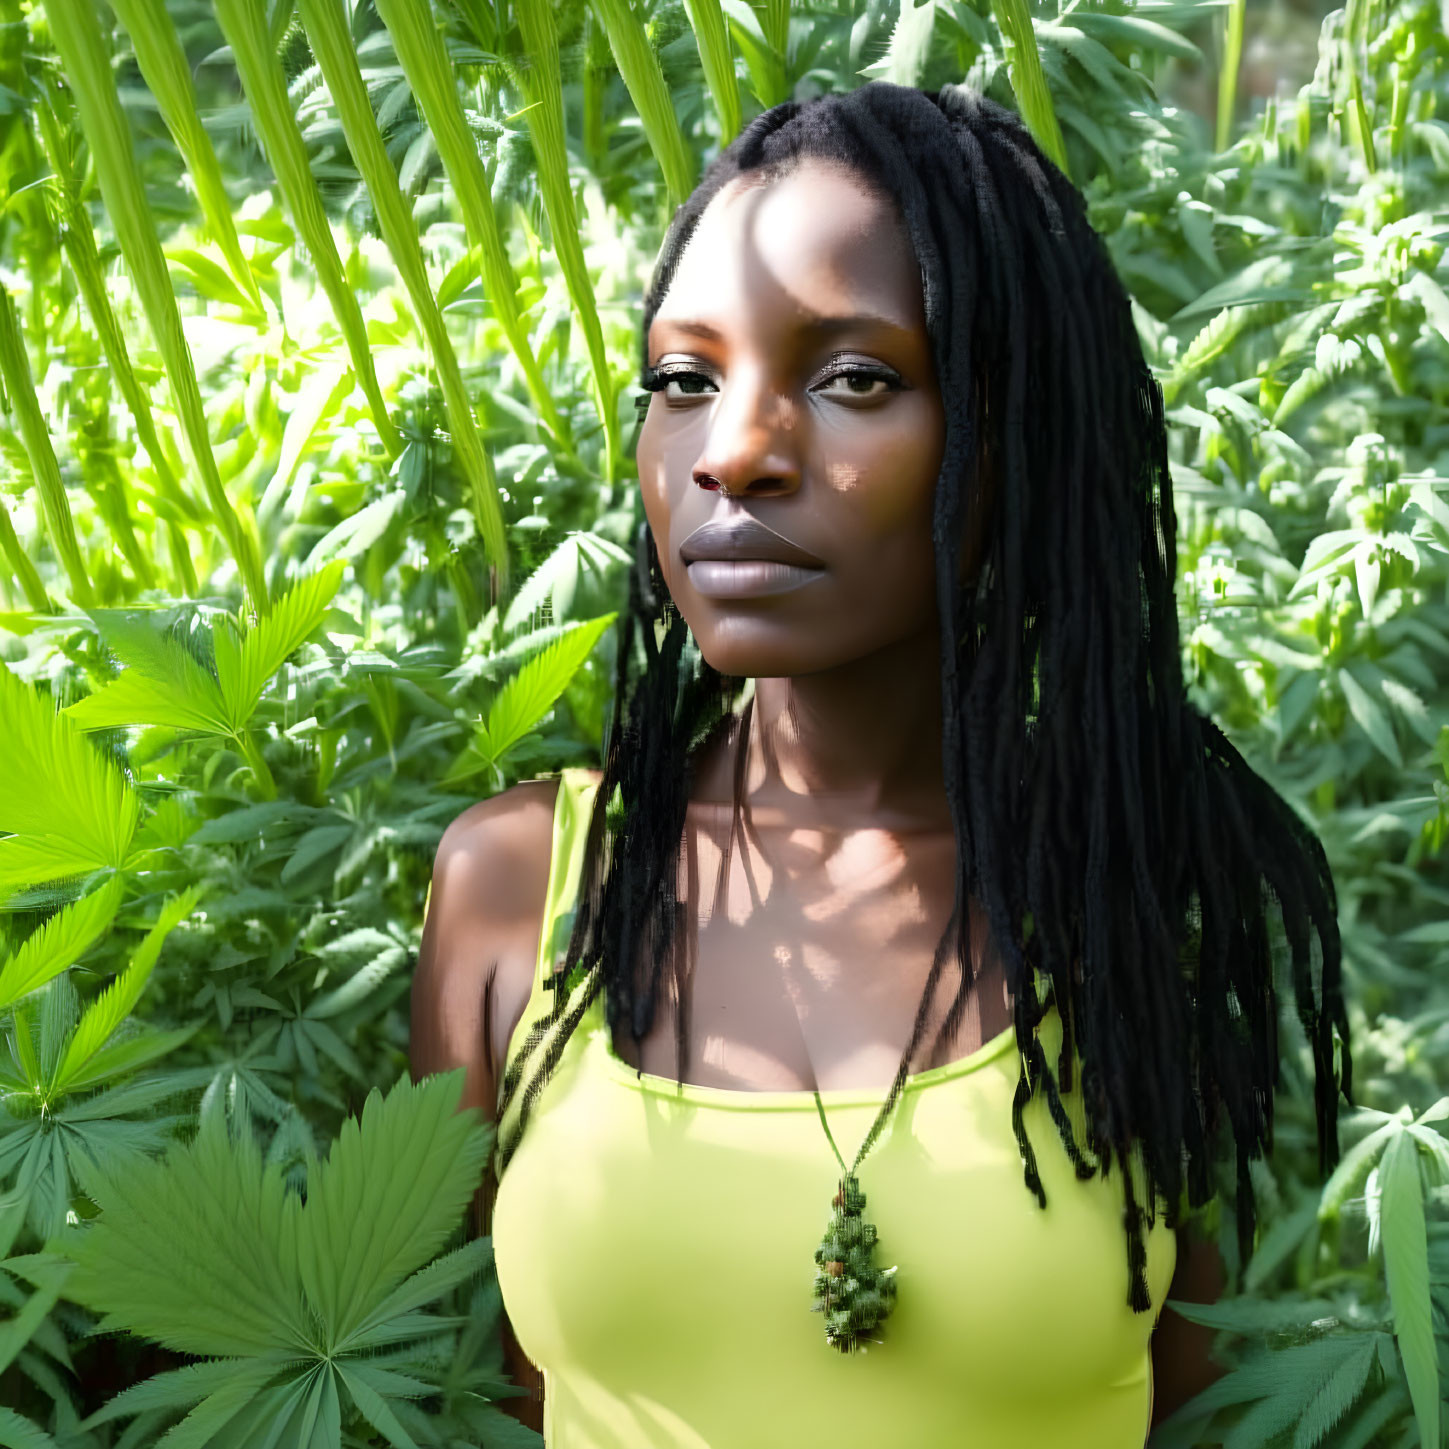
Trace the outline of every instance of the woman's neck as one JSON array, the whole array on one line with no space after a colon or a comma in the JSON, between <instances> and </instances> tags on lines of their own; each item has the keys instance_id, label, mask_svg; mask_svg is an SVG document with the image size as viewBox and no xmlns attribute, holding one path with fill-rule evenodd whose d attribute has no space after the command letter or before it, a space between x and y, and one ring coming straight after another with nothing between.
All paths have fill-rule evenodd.
<instances>
[{"instance_id":1,"label":"woman's neck","mask_svg":"<svg viewBox=\"0 0 1449 1449\"><path fill-rule=\"evenodd\" d=\"M805 675L756 679L746 750L744 797L757 824L777 823L847 829L950 830L941 759L939 635L933 630L836 668ZM732 799L738 730L703 768L694 795L696 800L723 803Z\"/></svg>"}]
</instances>

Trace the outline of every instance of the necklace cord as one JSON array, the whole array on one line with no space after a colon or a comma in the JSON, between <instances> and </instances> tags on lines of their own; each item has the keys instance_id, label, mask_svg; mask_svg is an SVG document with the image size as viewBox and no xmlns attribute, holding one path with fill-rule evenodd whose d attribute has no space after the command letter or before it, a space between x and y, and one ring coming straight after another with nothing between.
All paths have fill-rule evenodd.
<instances>
[{"instance_id":1,"label":"necklace cord","mask_svg":"<svg viewBox=\"0 0 1449 1449\"><path fill-rule=\"evenodd\" d=\"M813 1094L818 1112L828 1140L840 1165L842 1173L848 1173L846 1166L829 1128L818 1088L815 1088Z\"/></svg>"}]
</instances>

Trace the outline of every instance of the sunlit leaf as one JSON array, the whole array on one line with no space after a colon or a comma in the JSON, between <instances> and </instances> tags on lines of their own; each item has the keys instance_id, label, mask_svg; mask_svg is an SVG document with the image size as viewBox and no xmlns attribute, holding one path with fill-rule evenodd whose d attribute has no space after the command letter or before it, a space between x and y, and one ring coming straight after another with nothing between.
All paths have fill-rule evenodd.
<instances>
[{"instance_id":1,"label":"sunlit leaf","mask_svg":"<svg viewBox=\"0 0 1449 1449\"><path fill-rule=\"evenodd\" d=\"M340 584L346 564L339 560L303 577L274 599L271 611L238 639L228 628L218 628L216 635L216 668L229 731L242 730L254 711L266 684L286 660L320 624Z\"/></svg>"},{"instance_id":2,"label":"sunlit leaf","mask_svg":"<svg viewBox=\"0 0 1449 1449\"><path fill-rule=\"evenodd\" d=\"M396 456L402 447L378 381L360 305L348 283L326 211L287 92L287 78L279 55L268 34L262 0L217 0L213 10L229 45L250 109L250 115L290 215L307 249L308 262L330 305L353 368L369 404L373 422L389 455Z\"/></svg>"},{"instance_id":3,"label":"sunlit leaf","mask_svg":"<svg viewBox=\"0 0 1449 1449\"><path fill-rule=\"evenodd\" d=\"M124 666L118 678L68 707L65 713L84 730L146 724L165 725L211 733L226 731L225 708L216 679L199 663L180 640L164 633L146 616L114 610L92 614L103 637Z\"/></svg>"},{"instance_id":4,"label":"sunlit leaf","mask_svg":"<svg viewBox=\"0 0 1449 1449\"><path fill-rule=\"evenodd\" d=\"M0 792L0 829L22 838L0 841L0 892L9 892L19 885L125 864L139 819L139 801L115 764L95 750L66 715L55 711L48 697L25 685L8 667L0 667L0 755L6 762L6 788Z\"/></svg>"},{"instance_id":5,"label":"sunlit leaf","mask_svg":"<svg viewBox=\"0 0 1449 1449\"><path fill-rule=\"evenodd\" d=\"M120 877L112 877L96 891L64 907L28 937L0 968L0 1010L40 987L74 963L110 926L120 902L122 887Z\"/></svg>"},{"instance_id":6,"label":"sunlit leaf","mask_svg":"<svg viewBox=\"0 0 1449 1449\"><path fill-rule=\"evenodd\" d=\"M616 616L611 613L568 630L530 660L503 686L477 731L470 749L445 776L444 783L452 783L498 760L532 728L554 704Z\"/></svg>"},{"instance_id":7,"label":"sunlit leaf","mask_svg":"<svg viewBox=\"0 0 1449 1449\"><path fill-rule=\"evenodd\" d=\"M66 1091L87 1062L99 1051L136 1004L156 962L166 938L174 927L191 914L201 893L200 887L192 886L167 903L155 923L135 951L127 968L108 985L86 1009L55 1073L51 1086L58 1091Z\"/></svg>"}]
</instances>

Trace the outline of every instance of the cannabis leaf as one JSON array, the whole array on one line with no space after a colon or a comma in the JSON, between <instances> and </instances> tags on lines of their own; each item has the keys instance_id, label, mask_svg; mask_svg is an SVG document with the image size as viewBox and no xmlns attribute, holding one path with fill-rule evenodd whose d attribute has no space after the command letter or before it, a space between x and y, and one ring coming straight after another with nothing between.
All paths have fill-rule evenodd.
<instances>
[{"instance_id":1,"label":"cannabis leaf","mask_svg":"<svg viewBox=\"0 0 1449 1449\"><path fill-rule=\"evenodd\" d=\"M115 764L91 746L64 713L57 713L46 696L24 684L9 668L0 667L0 757L5 761L5 788L0 793L0 832L10 832L0 840L0 900L26 885L83 875L102 868L121 869L128 860L139 817L139 800Z\"/></svg>"},{"instance_id":2,"label":"cannabis leaf","mask_svg":"<svg viewBox=\"0 0 1449 1449\"><path fill-rule=\"evenodd\" d=\"M496 763L529 732L560 696L617 615L611 613L569 628L532 658L501 688L483 721L477 727L473 740L444 777L443 784L452 784Z\"/></svg>"},{"instance_id":3,"label":"cannabis leaf","mask_svg":"<svg viewBox=\"0 0 1449 1449\"><path fill-rule=\"evenodd\" d=\"M459 1070L369 1093L360 1117L347 1120L327 1159L310 1167L305 1203L286 1188L282 1167L264 1163L251 1131L230 1135L219 1100L204 1108L195 1140L173 1145L163 1160L145 1159L87 1172L82 1183L101 1211L92 1224L60 1235L49 1247L76 1264L66 1294L102 1315L96 1332L125 1329L206 1361L162 1374L124 1391L85 1421L82 1429L155 1408L190 1410L158 1444L237 1446L301 1442L340 1448L344 1411L358 1416L398 1449L416 1449L396 1404L437 1391L423 1349L459 1322L421 1310L487 1266L492 1240L479 1238L435 1260L476 1189L493 1139L491 1126L472 1112L458 1112L464 1074Z\"/></svg>"}]
</instances>

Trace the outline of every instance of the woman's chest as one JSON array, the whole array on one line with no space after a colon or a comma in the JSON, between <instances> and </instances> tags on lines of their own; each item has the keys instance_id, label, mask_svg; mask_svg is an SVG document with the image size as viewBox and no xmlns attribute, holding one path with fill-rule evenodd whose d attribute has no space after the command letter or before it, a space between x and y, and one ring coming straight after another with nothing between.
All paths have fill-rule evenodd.
<instances>
[{"instance_id":1,"label":"woman's chest","mask_svg":"<svg viewBox=\"0 0 1449 1449\"><path fill-rule=\"evenodd\" d=\"M766 1365L802 1372L823 1392L841 1371L812 1304L815 1249L827 1225L840 1172L814 1109L735 1105L724 1095L707 1106L625 1078L606 1057L600 1024L566 1054L504 1176L494 1216L495 1253L505 1304L522 1347L538 1365L604 1383L694 1380L694 1364L711 1364L717 1377ZM883 1396L939 1395L944 1382L967 1404L1012 1402L1041 1391L1043 1364L1051 1364L1052 1394L1091 1393L1141 1379L1154 1315L1136 1315L1128 1308L1121 1198L1117 1179L1077 1182L1047 1116L1029 1103L1026 1116L1049 1199L1045 1210L1025 1187L1010 1115L1016 1056L1009 1049L967 1072L906 1093L860 1169L867 1219L879 1229L878 1265L897 1267L898 1305L864 1360L853 1359L836 1387ZM839 1148L849 1163L880 1108L878 1099L825 1108ZM1174 1239L1161 1222L1149 1239L1148 1283L1159 1306L1173 1271Z\"/></svg>"},{"instance_id":2,"label":"woman's chest","mask_svg":"<svg viewBox=\"0 0 1449 1449\"><path fill-rule=\"evenodd\" d=\"M665 977L651 1029L637 1045L621 1026L613 1043L616 1056L648 1073L674 1077L678 1072L675 1014L684 1003L688 1053L684 1081L728 1090L799 1091L889 1087L911 1035L938 954L943 957L911 1071L923 1070L965 1057L1009 1025L1012 1013L998 956L987 949L985 914L972 904L968 955L980 977L953 1032L936 1044L961 980L952 943L941 949L951 914L954 855L935 839L904 846L875 832L856 832L829 850L816 841L775 840L768 849L737 847L722 881L718 841L697 835L681 887L691 928L680 943L677 974Z\"/></svg>"}]
</instances>

